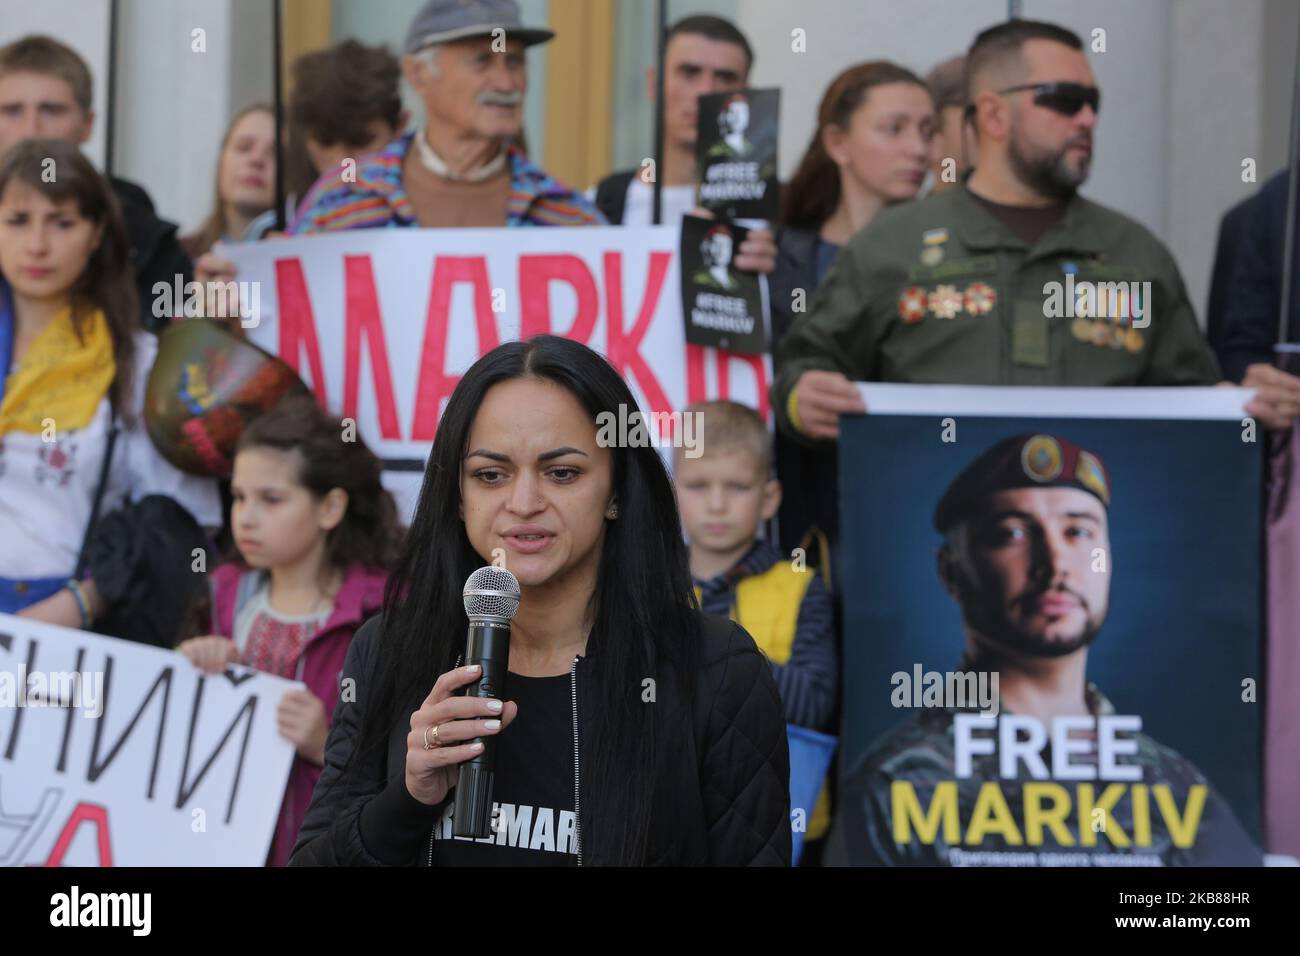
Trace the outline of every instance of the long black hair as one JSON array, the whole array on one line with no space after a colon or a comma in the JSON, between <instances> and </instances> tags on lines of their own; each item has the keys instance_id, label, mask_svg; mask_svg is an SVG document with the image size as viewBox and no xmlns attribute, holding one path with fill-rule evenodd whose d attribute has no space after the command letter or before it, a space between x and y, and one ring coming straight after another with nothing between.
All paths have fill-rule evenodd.
<instances>
[{"instance_id":1,"label":"long black hair","mask_svg":"<svg viewBox=\"0 0 1300 956\"><path fill-rule=\"evenodd\" d=\"M584 847L608 840L622 849L617 862L632 865L646 861L656 746L671 746L673 741L656 741L652 716L656 704L643 699L646 678L659 679L670 666L683 687L690 688L700 621L671 481L659 453L651 446L627 447L613 446L613 498L618 504L618 517L608 523L591 604L593 627L586 650L596 679L578 706L596 708L591 742L583 745L584 791L592 793L600 816L582 820ZM565 387L591 415L593 430L602 413L629 415L639 409L625 381L603 357L578 342L544 335L499 346L477 361L458 382L439 425L403 556L387 586L375 681L365 694L362 725L355 758L386 746L390 729L420 704L439 675L450 669L463 646L465 626L462 592L468 574L485 563L470 544L459 512L461 470L472 425L487 391L498 382L532 377ZM582 800L585 819L594 800Z\"/></svg>"}]
</instances>

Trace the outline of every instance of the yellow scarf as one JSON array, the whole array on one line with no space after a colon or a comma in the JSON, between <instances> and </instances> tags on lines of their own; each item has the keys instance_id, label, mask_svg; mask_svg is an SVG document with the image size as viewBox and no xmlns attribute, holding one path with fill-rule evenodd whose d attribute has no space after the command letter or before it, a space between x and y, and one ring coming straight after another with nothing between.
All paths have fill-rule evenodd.
<instances>
[{"instance_id":1,"label":"yellow scarf","mask_svg":"<svg viewBox=\"0 0 1300 956\"><path fill-rule=\"evenodd\" d=\"M73 326L70 307L55 317L31 344L17 369L8 376L0 409L0 437L15 431L38 434L45 430L45 421L51 420L57 434L83 428L90 423L114 379L116 371L111 335L103 311L96 309L84 324L84 336L80 340Z\"/></svg>"}]
</instances>

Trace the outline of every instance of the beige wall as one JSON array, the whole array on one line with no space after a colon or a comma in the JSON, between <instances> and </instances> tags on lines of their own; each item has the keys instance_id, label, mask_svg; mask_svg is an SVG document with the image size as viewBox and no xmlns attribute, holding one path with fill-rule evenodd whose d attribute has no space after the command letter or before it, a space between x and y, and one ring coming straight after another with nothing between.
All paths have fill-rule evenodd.
<instances>
[{"instance_id":1,"label":"beige wall","mask_svg":"<svg viewBox=\"0 0 1300 956\"><path fill-rule=\"evenodd\" d=\"M272 99L270 6L260 0L120 0L116 171L146 187L162 216L180 223L183 233L196 228L212 207L217 156L228 118L248 103ZM195 51L194 30L204 29L205 52Z\"/></svg>"},{"instance_id":2,"label":"beige wall","mask_svg":"<svg viewBox=\"0 0 1300 956\"><path fill-rule=\"evenodd\" d=\"M1285 165L1295 64L1298 9L1295 4L1270 0L1236 0L1230 5L1213 0L1178 0L1169 6L1171 49L1176 52L1167 70L1171 109L1165 128L1169 143L1168 179L1156 184L1167 190L1169 211L1164 236L1184 272L1189 291L1203 323L1220 217L1233 205L1255 192L1257 187ZM1242 161L1255 159L1257 183L1242 181Z\"/></svg>"},{"instance_id":3,"label":"beige wall","mask_svg":"<svg viewBox=\"0 0 1300 956\"><path fill-rule=\"evenodd\" d=\"M1241 181L1241 159L1256 158L1259 183L1283 166L1288 139L1300 4L1287 0L1023 0L1023 16L1057 20L1088 37L1095 26L1107 31L1107 53L1090 55L1105 95L1089 195L1142 221L1169 244L1183 269L1198 313L1203 314L1219 219L1224 211L1257 187ZM147 186L163 214L193 228L209 206L218 141L231 110L271 93L269 19L266 0L122 0L117 165L121 173ZM757 52L754 85L783 87L781 171L788 176L808 141L818 100L832 75L853 62L884 56L919 71L966 47L976 31L1006 17L1005 0L698 0L671 0L671 19L699 11L733 13ZM0 41L39 29L62 37L88 58L95 73L101 115L108 0L43 0L38 5L3 0ZM630 20L623 1L615 32L615 100L614 155L635 155L640 125L647 145L651 129L647 106L635 103L650 50L644 23ZM189 51L190 30L201 25L209 30L209 52L201 57ZM529 59L536 101L548 66L544 52ZM529 135L537 148L545 142L536 102L529 109ZM401 17L387 16L382 37L397 44ZM333 3L336 36L342 29L352 3ZM529 21L545 17L545 0L524 3ZM791 51L791 30L805 30L807 53ZM102 128L87 152L102 161ZM642 106L633 129L624 114Z\"/></svg>"}]
</instances>

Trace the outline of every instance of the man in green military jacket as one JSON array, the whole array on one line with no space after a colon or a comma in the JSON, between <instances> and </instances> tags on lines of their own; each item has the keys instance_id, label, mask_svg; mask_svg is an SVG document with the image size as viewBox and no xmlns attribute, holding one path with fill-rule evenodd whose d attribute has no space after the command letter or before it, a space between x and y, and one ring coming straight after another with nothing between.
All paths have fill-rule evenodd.
<instances>
[{"instance_id":1,"label":"man in green military jacket","mask_svg":"<svg viewBox=\"0 0 1300 956\"><path fill-rule=\"evenodd\" d=\"M1220 379L1216 361L1200 331L1177 265L1164 245L1142 225L1076 194L1088 174L1101 95L1078 36L1052 24L1018 20L993 27L977 36L967 58L968 114L978 136L975 169L960 186L923 200L887 209L846 245L811 302L810 314L794 324L780 351L772 397L781 428L803 441L837 439L839 414L867 411L852 381L1038 386L1211 385ZM1259 390L1245 411L1270 428L1288 428L1300 407L1300 379L1260 364L1242 385Z\"/></svg>"}]
</instances>

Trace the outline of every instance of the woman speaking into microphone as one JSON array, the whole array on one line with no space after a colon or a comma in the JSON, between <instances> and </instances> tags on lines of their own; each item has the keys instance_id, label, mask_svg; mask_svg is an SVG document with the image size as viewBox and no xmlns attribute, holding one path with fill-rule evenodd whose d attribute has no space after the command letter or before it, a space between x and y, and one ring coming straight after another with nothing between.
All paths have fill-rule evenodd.
<instances>
[{"instance_id":1,"label":"woman speaking into microphone","mask_svg":"<svg viewBox=\"0 0 1300 956\"><path fill-rule=\"evenodd\" d=\"M360 629L349 651L322 772L290 865L790 865L791 848L787 743L783 710L768 664L739 625L697 611L671 482L657 450L648 443L604 442L598 421L626 421L638 406L622 378L600 355L577 343L549 335L499 346L463 375L440 422L403 558L389 584L383 614ZM467 624L461 592L470 573L490 562L502 565L519 580L521 599L511 630L505 700L460 694L481 679L477 669L460 666ZM452 835L459 766L482 752L480 740L493 740L496 749L492 831L477 840Z\"/></svg>"}]
</instances>

